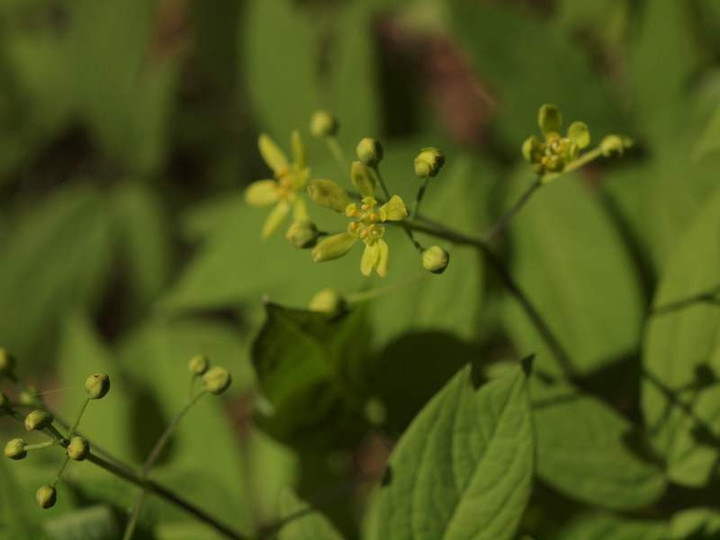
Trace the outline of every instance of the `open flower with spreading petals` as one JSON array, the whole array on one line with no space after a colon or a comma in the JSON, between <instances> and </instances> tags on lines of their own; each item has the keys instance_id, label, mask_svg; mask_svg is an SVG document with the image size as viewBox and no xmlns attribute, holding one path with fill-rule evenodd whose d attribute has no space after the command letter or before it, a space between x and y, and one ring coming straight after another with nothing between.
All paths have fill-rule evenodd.
<instances>
[{"instance_id":1,"label":"open flower with spreading petals","mask_svg":"<svg viewBox=\"0 0 720 540\"><path fill-rule=\"evenodd\" d=\"M389 201L379 207L375 196L375 182L367 166L357 160L352 164L351 177L352 183L362 196L361 202L353 202L347 192L338 184L330 180L315 180L310 182L308 189L310 196L316 203L343 213L351 219L346 232L329 236L320 241L312 251L315 262L329 261L345 255L358 241L362 241L365 245L361 261L361 273L368 277L374 269L382 278L387 274L389 259L389 247L383 238L386 230L384 223L403 220L408 214L406 206L402 199L396 195L392 196Z\"/></svg>"},{"instance_id":2,"label":"open flower with spreading petals","mask_svg":"<svg viewBox=\"0 0 720 540\"><path fill-rule=\"evenodd\" d=\"M310 175L305 159L304 147L298 132L294 131L291 138L293 159L291 163L285 154L267 134L260 135L258 142L259 149L263 159L273 173L273 178L256 181L249 185L245 193L246 202L252 206L261 207L274 205L264 224L262 231L262 237L267 238L279 228L292 209L294 221L308 221L306 205L301 196L301 191L305 189Z\"/></svg>"}]
</instances>

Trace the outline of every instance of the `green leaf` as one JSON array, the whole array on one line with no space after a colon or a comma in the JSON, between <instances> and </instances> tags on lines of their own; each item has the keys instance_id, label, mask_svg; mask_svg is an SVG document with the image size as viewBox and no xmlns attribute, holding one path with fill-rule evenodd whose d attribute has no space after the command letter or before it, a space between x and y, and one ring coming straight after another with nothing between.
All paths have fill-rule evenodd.
<instances>
[{"instance_id":1,"label":"green leaf","mask_svg":"<svg viewBox=\"0 0 720 540\"><path fill-rule=\"evenodd\" d=\"M520 368L511 368L507 373L476 391L472 385L469 367L458 373L423 409L399 441L392 454L385 484L376 495L371 512L367 539L449 539L464 538L501 540L513 538L527 503L532 483L534 454L533 431L525 375Z\"/></svg>"},{"instance_id":2,"label":"green leaf","mask_svg":"<svg viewBox=\"0 0 720 540\"><path fill-rule=\"evenodd\" d=\"M165 127L171 111L172 97L175 90L179 65L172 47L153 37L158 30L155 25L162 22L155 2L140 0L100 3L89 0L78 0L70 10L69 44L70 72L77 108L96 139L108 156L118 161L134 172L151 173L161 165L169 142Z\"/></svg>"},{"instance_id":3,"label":"green leaf","mask_svg":"<svg viewBox=\"0 0 720 540\"><path fill-rule=\"evenodd\" d=\"M266 307L267 319L253 346L252 356L260 388L274 406L274 430L280 437L303 431L335 412L341 404L348 405L361 394L363 380L361 367L367 355L367 330L363 310L358 310L340 319L333 319L322 313L286 309L269 303Z\"/></svg>"},{"instance_id":4,"label":"green leaf","mask_svg":"<svg viewBox=\"0 0 720 540\"><path fill-rule=\"evenodd\" d=\"M94 506L55 517L44 524L44 528L51 540L113 540L118 538L122 533L116 517L108 506Z\"/></svg>"},{"instance_id":5,"label":"green leaf","mask_svg":"<svg viewBox=\"0 0 720 540\"><path fill-rule=\"evenodd\" d=\"M697 143L693 154L696 159L701 159L712 153L717 153L720 149L720 105L718 105L713 113Z\"/></svg>"},{"instance_id":6,"label":"green leaf","mask_svg":"<svg viewBox=\"0 0 720 540\"><path fill-rule=\"evenodd\" d=\"M139 306L145 307L157 298L169 281L171 270L172 257L168 226L164 209L157 194L142 184L127 182L119 186L112 195L112 206L114 213L114 231L118 242L121 259L126 266L130 277L129 288Z\"/></svg>"},{"instance_id":7,"label":"green leaf","mask_svg":"<svg viewBox=\"0 0 720 540\"><path fill-rule=\"evenodd\" d=\"M337 18L334 35L335 45L331 52L330 64L332 69L330 84L332 91L332 97L328 107L340 121L340 139L350 145L354 152L355 146L362 137L378 137L381 133L381 104L378 98L378 77L376 59L375 38L372 27L374 8L371 2L353 2L346 5Z\"/></svg>"},{"instance_id":8,"label":"green leaf","mask_svg":"<svg viewBox=\"0 0 720 540\"><path fill-rule=\"evenodd\" d=\"M720 248L716 241L720 220L720 193L716 190L680 241L669 260L653 303L656 313L651 316L647 326L643 359L645 378L643 382L643 409L647 424L655 435L656 443L666 458L668 476L675 482L685 485L698 486L706 483L715 467L719 449L712 439L720 436L720 432L715 427L720 417L720 388L706 384L697 386L698 376L705 372L712 376L720 370L717 339L720 311L717 302L693 300L697 295L714 291L720 283Z\"/></svg>"},{"instance_id":9,"label":"green leaf","mask_svg":"<svg viewBox=\"0 0 720 540\"><path fill-rule=\"evenodd\" d=\"M689 80L699 68L702 58L696 37L698 33L693 25L691 11L687 3L674 0L657 0L645 4L641 13L641 23L630 53L631 65L629 72L633 84L637 114L647 135L653 138L673 138L678 129L687 121L686 113L688 100L687 92ZM662 70L657 69L658 59L662 59Z\"/></svg>"},{"instance_id":10,"label":"green leaf","mask_svg":"<svg viewBox=\"0 0 720 540\"><path fill-rule=\"evenodd\" d=\"M715 509L699 507L681 511L673 516L670 523L671 537L679 539L683 538L704 539L716 538L720 533L720 514Z\"/></svg>"},{"instance_id":11,"label":"green leaf","mask_svg":"<svg viewBox=\"0 0 720 540\"><path fill-rule=\"evenodd\" d=\"M590 62L580 47L569 41L561 29L528 11L508 2L470 2L466 0L455 0L450 3L452 11L452 23L457 36L467 51L480 76L499 95L496 127L507 147L519 153L521 142L534 131L538 107L543 103L554 103L558 105L567 121L581 120L589 125L594 138L613 132L622 131L626 123L600 76L592 70Z\"/></svg>"},{"instance_id":12,"label":"green leaf","mask_svg":"<svg viewBox=\"0 0 720 540\"><path fill-rule=\"evenodd\" d=\"M282 494L280 505L280 511L281 515L292 519L279 530L278 540L342 540L343 536L335 528L322 514L315 510L288 491Z\"/></svg>"},{"instance_id":13,"label":"green leaf","mask_svg":"<svg viewBox=\"0 0 720 540\"><path fill-rule=\"evenodd\" d=\"M608 539L617 540L667 540L669 536L667 524L661 521L631 519L604 513L583 513L575 518L556 536L557 540L604 540Z\"/></svg>"},{"instance_id":14,"label":"green leaf","mask_svg":"<svg viewBox=\"0 0 720 540\"><path fill-rule=\"evenodd\" d=\"M25 370L30 365L46 362L52 357L61 318L76 308L91 307L97 303L106 279L111 257L109 223L104 201L96 190L80 186L72 186L56 190L53 194L36 203L17 220L0 256L0 342L23 362Z\"/></svg>"},{"instance_id":15,"label":"green leaf","mask_svg":"<svg viewBox=\"0 0 720 540\"><path fill-rule=\"evenodd\" d=\"M550 387L533 386L534 404L534 416L537 438L537 466L539 476L551 486L574 499L599 507L617 510L626 510L646 506L658 499L664 491L666 482L662 471L657 467L642 461L629 447L627 440L633 429L632 424L593 396L584 395L570 385L557 383Z\"/></svg>"},{"instance_id":16,"label":"green leaf","mask_svg":"<svg viewBox=\"0 0 720 540\"><path fill-rule=\"evenodd\" d=\"M577 177L564 177L540 189L513 220L511 225L512 273L569 354L575 369L581 372L588 372L599 368L634 350L639 342L642 317L642 300L638 282L628 253L613 225L597 201ZM523 354L536 353L539 364L543 369L558 372L550 353L517 303L508 298L505 314L506 326ZM515 200L526 186L516 181L510 192L510 200Z\"/></svg>"},{"instance_id":17,"label":"green leaf","mask_svg":"<svg viewBox=\"0 0 720 540\"><path fill-rule=\"evenodd\" d=\"M13 474L7 462L3 460L0 464L0 537L16 540L39 540L45 537L40 528L38 522L30 518L30 514L26 500L32 500L32 494L28 498L18 487Z\"/></svg>"},{"instance_id":18,"label":"green leaf","mask_svg":"<svg viewBox=\"0 0 720 540\"><path fill-rule=\"evenodd\" d=\"M245 53L241 65L244 72L251 104L257 114L262 131L266 131L278 139L294 129L303 129L308 125L312 112L321 106L319 82L317 75L320 49L316 21L296 3L289 0L251 0L242 14L242 27L239 34L243 36L242 49ZM248 96L241 96L244 107Z\"/></svg>"}]
</instances>

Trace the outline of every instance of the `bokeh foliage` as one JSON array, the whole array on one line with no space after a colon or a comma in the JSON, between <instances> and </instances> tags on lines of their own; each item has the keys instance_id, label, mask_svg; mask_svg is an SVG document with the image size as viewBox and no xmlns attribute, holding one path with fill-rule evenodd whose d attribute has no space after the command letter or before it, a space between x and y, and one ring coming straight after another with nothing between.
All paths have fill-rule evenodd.
<instances>
[{"instance_id":1,"label":"bokeh foliage","mask_svg":"<svg viewBox=\"0 0 720 540\"><path fill-rule=\"evenodd\" d=\"M201 351L234 371L234 395L223 404L205 402L187 418L156 472L157 479L212 508L222 518L248 533L313 503L323 509L284 528L280 538L440 538L512 538L517 532L536 538L709 538L718 531L720 396L717 385L720 192L720 9L714 0L74 0L0 0L0 345L16 353L21 370L62 414L71 415L82 396L81 383L88 372L107 371L114 381L112 397L89 413L84 430L129 461L140 462L186 394L186 360ZM448 165L431 186L424 210L430 218L478 235L504 211L532 177L518 150L543 102L558 103L567 119L587 122L596 141L610 132L626 132L637 140L631 154L557 181L539 193L516 219L498 249L573 359L580 380L567 381L538 334L475 250L443 244L453 256L444 276L423 275L415 252L399 233L386 280L360 277L355 258L319 265L278 237L260 241L263 213L244 204L243 186L268 174L257 155L256 136L265 131L287 148L291 129L302 129L314 177L349 180L306 129L312 111L322 106L341 119L340 141L348 154L363 135L384 141L384 177L406 201L414 197L413 157L422 146L442 146ZM50 514L33 508L30 494L56 467L52 459L0 465L0 536L11 538L116 538L136 490L88 466L72 468L65 495ZM162 502L151 501L141 523L143 537L169 540L215 538L213 533ZM386 286L388 292L337 321L303 310L315 292L330 285L347 294ZM399 441L387 487L369 494L383 472L389 445ZM426 490L457 480L437 495L435 520L424 522ZM483 482L490 482L509 503L494 517ZM535 354L530 378L504 363ZM459 435L497 433L476 447ZM472 137L457 123L458 116L474 120ZM333 227L333 218L319 211L318 225ZM381 403L385 421L367 410ZM480 508L485 533L471 517Z\"/></svg>"}]
</instances>

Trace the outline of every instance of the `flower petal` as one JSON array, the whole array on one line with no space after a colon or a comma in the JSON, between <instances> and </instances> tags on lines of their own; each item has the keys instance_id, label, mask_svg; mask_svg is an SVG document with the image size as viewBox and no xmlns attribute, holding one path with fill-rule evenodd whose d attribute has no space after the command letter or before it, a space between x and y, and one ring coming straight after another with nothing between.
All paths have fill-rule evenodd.
<instances>
[{"instance_id":1,"label":"flower petal","mask_svg":"<svg viewBox=\"0 0 720 540\"><path fill-rule=\"evenodd\" d=\"M380 255L379 240L371 244L366 245L361 260L361 273L365 276L370 276L371 272L377 265Z\"/></svg>"},{"instance_id":2,"label":"flower petal","mask_svg":"<svg viewBox=\"0 0 720 540\"><path fill-rule=\"evenodd\" d=\"M245 191L245 199L248 204L252 206L259 207L268 206L277 202L278 198L277 189L278 185L276 181L271 179L257 181L250 184Z\"/></svg>"},{"instance_id":3,"label":"flower petal","mask_svg":"<svg viewBox=\"0 0 720 540\"><path fill-rule=\"evenodd\" d=\"M314 262L322 262L336 259L344 255L352 248L357 239L347 233L339 233L321 240L313 250L312 254Z\"/></svg>"},{"instance_id":4,"label":"flower petal","mask_svg":"<svg viewBox=\"0 0 720 540\"><path fill-rule=\"evenodd\" d=\"M369 171L368 167L361 162L356 161L352 163L351 174L351 180L356 189L365 197L375 197L375 182Z\"/></svg>"},{"instance_id":5,"label":"flower petal","mask_svg":"<svg viewBox=\"0 0 720 540\"><path fill-rule=\"evenodd\" d=\"M380 239L376 243L379 249L379 254L378 261L376 267L377 274L381 277L385 277L387 273L388 269L389 261L389 246L384 240Z\"/></svg>"},{"instance_id":6,"label":"flower petal","mask_svg":"<svg viewBox=\"0 0 720 540\"><path fill-rule=\"evenodd\" d=\"M591 139L590 133L588 127L585 123L578 121L571 123L568 129L568 138L577 145L578 149L583 149L590 145Z\"/></svg>"},{"instance_id":7,"label":"flower petal","mask_svg":"<svg viewBox=\"0 0 720 540\"><path fill-rule=\"evenodd\" d=\"M293 215L294 221L308 221L310 220L305 201L301 197L297 197L293 203Z\"/></svg>"},{"instance_id":8,"label":"flower petal","mask_svg":"<svg viewBox=\"0 0 720 540\"><path fill-rule=\"evenodd\" d=\"M405 218L408 214L407 208L403 200L398 195L393 195L388 202L381 206L379 210L381 221L400 221Z\"/></svg>"},{"instance_id":9,"label":"flower petal","mask_svg":"<svg viewBox=\"0 0 720 540\"><path fill-rule=\"evenodd\" d=\"M538 124L543 134L559 133L563 122L562 115L558 107L553 104L543 104L539 110L538 115Z\"/></svg>"},{"instance_id":10,"label":"flower petal","mask_svg":"<svg viewBox=\"0 0 720 540\"><path fill-rule=\"evenodd\" d=\"M288 202L282 199L271 211L266 220L263 227L262 234L263 239L267 238L275 232L280 226L289 212L290 206Z\"/></svg>"},{"instance_id":11,"label":"flower petal","mask_svg":"<svg viewBox=\"0 0 720 540\"><path fill-rule=\"evenodd\" d=\"M269 136L265 134L261 134L258 140L258 146L262 157L265 162L275 173L282 172L287 169L288 165L287 157L284 153Z\"/></svg>"}]
</instances>

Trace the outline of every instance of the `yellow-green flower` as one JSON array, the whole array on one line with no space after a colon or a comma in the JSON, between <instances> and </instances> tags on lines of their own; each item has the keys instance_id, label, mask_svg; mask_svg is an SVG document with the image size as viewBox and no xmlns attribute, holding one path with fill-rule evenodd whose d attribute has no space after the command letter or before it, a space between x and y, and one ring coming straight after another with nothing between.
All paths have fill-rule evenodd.
<instances>
[{"instance_id":1,"label":"yellow-green flower","mask_svg":"<svg viewBox=\"0 0 720 540\"><path fill-rule=\"evenodd\" d=\"M384 223L391 221L402 221L408 214L406 206L400 196L394 195L384 204L380 206L375 198L375 183L366 165L356 160L352 165L351 176L352 182L362 196L360 203L352 202L348 194L341 186L329 180L317 180L310 183L308 190L314 201L323 206L342 212L351 219L346 232L330 236L319 242L313 251L314 262L333 260L346 254L359 240L366 244L361 260L361 273L368 277L374 269L382 278L387 274L389 259L389 247L383 238L386 230Z\"/></svg>"},{"instance_id":2,"label":"yellow-green flower","mask_svg":"<svg viewBox=\"0 0 720 540\"><path fill-rule=\"evenodd\" d=\"M544 141L539 140L535 135L526 139L522 147L523 157L533 165L533 171L540 176L546 173L561 173L567 165L578 158L581 150L585 149L590 143L590 135L587 125L582 122L574 122L569 126L566 136L561 136L562 116L560 111L555 105L545 104L540 108L538 116L538 124L543 134Z\"/></svg>"},{"instance_id":3,"label":"yellow-green flower","mask_svg":"<svg viewBox=\"0 0 720 540\"><path fill-rule=\"evenodd\" d=\"M274 178L256 181L249 185L245 193L246 202L252 206L261 207L274 205L262 228L262 237L266 238L276 231L281 225L290 211L293 211L294 221L308 221L307 210L304 201L299 194L306 186L310 175L310 171L305 161L304 147L298 132L294 131L291 138L293 161L289 162L285 154L267 134L260 135L258 142L259 149L264 161L273 172Z\"/></svg>"}]
</instances>

